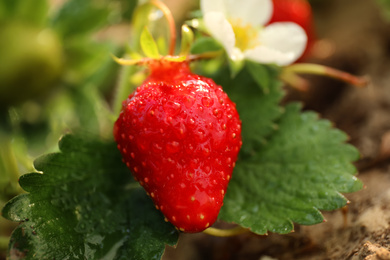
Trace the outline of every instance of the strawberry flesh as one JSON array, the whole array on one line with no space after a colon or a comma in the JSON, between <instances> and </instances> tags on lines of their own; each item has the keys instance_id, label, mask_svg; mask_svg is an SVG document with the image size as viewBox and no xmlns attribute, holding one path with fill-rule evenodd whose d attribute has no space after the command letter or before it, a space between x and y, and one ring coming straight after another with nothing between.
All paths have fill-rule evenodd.
<instances>
[{"instance_id":1,"label":"strawberry flesh","mask_svg":"<svg viewBox=\"0 0 390 260\"><path fill-rule=\"evenodd\" d=\"M234 104L223 90L210 79L191 73L187 62L173 62L161 59L149 62L151 74L141 86L123 102L123 108L114 127L114 136L124 161L132 172L135 178L144 188L152 199L156 207L165 215L166 219L182 231L189 232L199 232L207 228L216 221L241 145L241 123Z\"/></svg>"}]
</instances>

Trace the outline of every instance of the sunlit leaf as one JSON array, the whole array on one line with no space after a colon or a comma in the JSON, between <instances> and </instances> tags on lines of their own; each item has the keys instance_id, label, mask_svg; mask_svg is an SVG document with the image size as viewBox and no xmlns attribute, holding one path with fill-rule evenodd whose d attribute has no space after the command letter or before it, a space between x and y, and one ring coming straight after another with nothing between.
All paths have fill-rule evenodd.
<instances>
[{"instance_id":1,"label":"sunlit leaf","mask_svg":"<svg viewBox=\"0 0 390 260\"><path fill-rule=\"evenodd\" d=\"M154 39L149 30L145 27L141 35L140 41L141 47L146 56L150 58L154 58L156 59L160 58L159 50L158 49L157 44Z\"/></svg>"}]
</instances>

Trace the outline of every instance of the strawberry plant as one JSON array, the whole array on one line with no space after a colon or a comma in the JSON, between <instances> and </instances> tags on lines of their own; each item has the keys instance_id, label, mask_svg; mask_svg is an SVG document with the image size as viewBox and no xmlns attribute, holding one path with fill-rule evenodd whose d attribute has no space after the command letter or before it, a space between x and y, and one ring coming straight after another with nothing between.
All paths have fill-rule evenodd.
<instances>
[{"instance_id":1,"label":"strawberry plant","mask_svg":"<svg viewBox=\"0 0 390 260\"><path fill-rule=\"evenodd\" d=\"M83 67L75 61L75 73L69 73L71 82L80 81L85 88L71 91L77 98L79 124L59 140L58 148L45 153L34 161L34 170L20 177L19 184L25 192L9 200L2 210L2 216L9 220L20 222L10 237L7 255L9 259L161 259L166 245L175 246L182 232L204 232L211 235L226 236L247 232L262 234L273 232L285 234L294 231L294 224L313 225L324 221L321 210L333 210L343 207L349 200L342 194L359 190L363 185L355 176L356 170L352 163L359 157L358 151L347 142L348 136L314 112L302 111L299 103L281 104L284 94L282 80L299 88L301 82L299 74L307 73L327 75L362 86L366 80L320 65L294 63L304 52L308 39L304 29L295 23L269 24L273 9L272 1L241 1L238 5L226 0L216 4L201 0L202 16L186 22L182 27L180 52L175 53L176 37L175 25L169 10L161 2L153 1L139 6L132 17L133 37L123 58L113 58L118 64L125 65L119 72L113 71L120 79L111 106L113 112L100 109L107 104L101 95L107 90L90 87L106 81L99 77L108 67L99 68L94 76L88 73L77 74ZM88 31L99 23L87 23L77 27L79 17L67 18L73 7L85 5L71 0L56 17L55 29L70 37ZM158 30L150 30L150 18L162 12L168 21L170 40L168 44L158 36ZM221 230L213 223L217 220L237 225L232 230ZM85 59L86 63L96 64L94 59ZM156 28L165 26L162 20ZM114 51L98 49L108 54ZM76 40L70 46L81 44ZM90 16L94 13L83 10ZM262 10L260 14L252 10Z\"/></svg>"}]
</instances>

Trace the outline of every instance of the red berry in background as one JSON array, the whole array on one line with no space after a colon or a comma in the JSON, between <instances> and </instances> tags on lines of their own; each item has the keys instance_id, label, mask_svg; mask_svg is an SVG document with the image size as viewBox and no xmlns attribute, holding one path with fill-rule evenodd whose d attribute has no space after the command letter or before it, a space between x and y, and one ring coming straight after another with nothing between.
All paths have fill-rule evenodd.
<instances>
[{"instance_id":1,"label":"red berry in background","mask_svg":"<svg viewBox=\"0 0 390 260\"><path fill-rule=\"evenodd\" d=\"M199 232L209 227L216 221L241 145L241 123L234 104L223 90L210 79L191 73L187 62L174 62L163 60L154 60L149 63L151 74L141 86L123 102L122 110L114 127L114 137L125 162L135 177L151 197L156 207L165 215L166 219L182 231L189 232Z\"/></svg>"},{"instance_id":2,"label":"red berry in background","mask_svg":"<svg viewBox=\"0 0 390 260\"><path fill-rule=\"evenodd\" d=\"M274 8L273 14L269 22L269 24L277 22L293 22L301 26L305 31L308 37L308 41L306 49L301 58L307 56L314 42L316 37L314 32L312 10L310 3L306 0L273 0Z\"/></svg>"}]
</instances>

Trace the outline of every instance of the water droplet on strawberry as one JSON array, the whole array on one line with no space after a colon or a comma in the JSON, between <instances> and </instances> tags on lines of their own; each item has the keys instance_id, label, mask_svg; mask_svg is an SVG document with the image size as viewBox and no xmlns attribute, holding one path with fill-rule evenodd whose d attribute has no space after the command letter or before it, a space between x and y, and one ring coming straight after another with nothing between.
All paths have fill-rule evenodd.
<instances>
[{"instance_id":1,"label":"water droplet on strawberry","mask_svg":"<svg viewBox=\"0 0 390 260\"><path fill-rule=\"evenodd\" d=\"M214 116L218 117L216 118L221 118L222 116L221 112L222 113L220 110L216 109L213 111Z\"/></svg>"},{"instance_id":2,"label":"water droplet on strawberry","mask_svg":"<svg viewBox=\"0 0 390 260\"><path fill-rule=\"evenodd\" d=\"M164 110L167 114L167 116L172 117L174 117L180 113L181 107L180 103L172 101L168 101L164 106Z\"/></svg>"},{"instance_id":3,"label":"water droplet on strawberry","mask_svg":"<svg viewBox=\"0 0 390 260\"><path fill-rule=\"evenodd\" d=\"M212 106L214 102L210 97L206 96L202 98L201 103L202 101L203 106L208 107Z\"/></svg>"},{"instance_id":4,"label":"water droplet on strawberry","mask_svg":"<svg viewBox=\"0 0 390 260\"><path fill-rule=\"evenodd\" d=\"M190 108L194 105L195 101L195 98L192 96L188 95L186 97L185 95L184 101L184 105L187 107L185 108Z\"/></svg>"}]
</instances>

